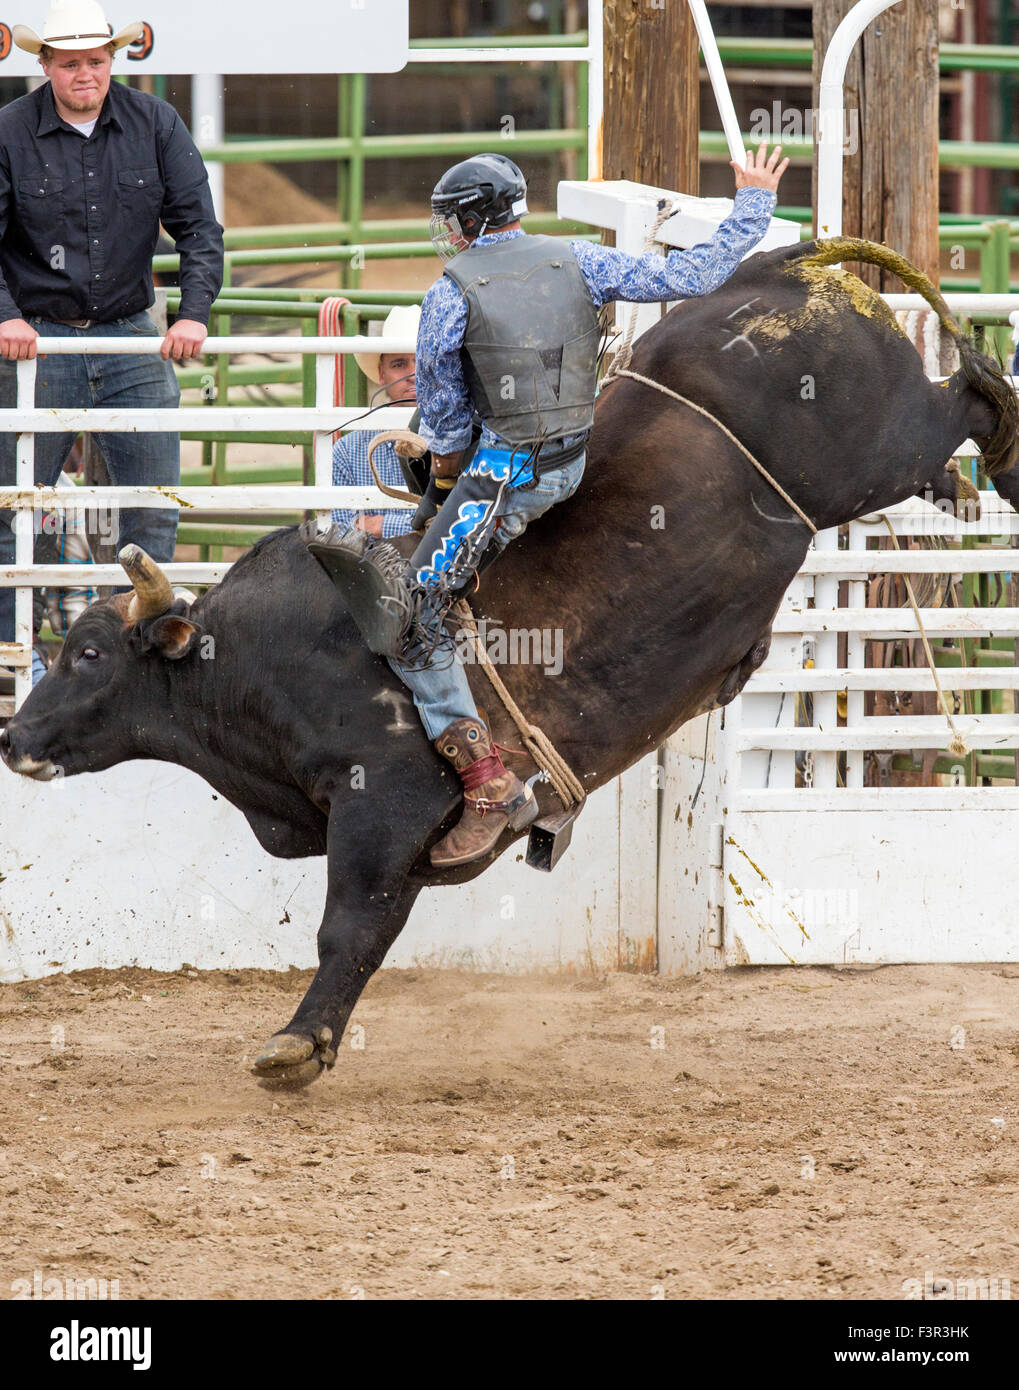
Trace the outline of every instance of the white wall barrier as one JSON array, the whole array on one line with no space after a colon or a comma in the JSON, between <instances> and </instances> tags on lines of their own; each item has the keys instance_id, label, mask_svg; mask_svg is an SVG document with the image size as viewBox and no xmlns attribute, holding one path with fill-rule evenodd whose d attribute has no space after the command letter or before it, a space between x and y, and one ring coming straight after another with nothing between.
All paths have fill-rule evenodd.
<instances>
[{"instance_id":1,"label":"white wall barrier","mask_svg":"<svg viewBox=\"0 0 1019 1390\"><path fill-rule=\"evenodd\" d=\"M261 850L242 815L192 772L161 763L133 762L103 772L40 785L3 770L0 859L0 981L30 979L65 970L133 965L172 971L185 962L201 969L316 965L315 941L325 899L326 860L284 861ZM592 796L576 826L571 848L550 879L523 864L519 845L473 883L454 889L428 889L422 894L386 963L511 971L538 969L594 972L653 963L656 801L649 769L643 764Z\"/></svg>"},{"instance_id":2,"label":"white wall barrier","mask_svg":"<svg viewBox=\"0 0 1019 1390\"><path fill-rule=\"evenodd\" d=\"M678 819L663 813L660 847L659 949L662 968L676 971L737 964L1019 960L1019 933L1008 909L1019 826L1019 786L966 785L967 759L961 757L935 787L864 786L864 754L948 749L952 734L944 715L865 714L865 693L934 691L930 669L865 666L865 639L917 638L912 610L866 606L866 579L884 573L959 575L1019 570L1019 516L990 491L981 495L981 519L961 520L915 498L887 510L897 536L980 537L985 549L867 550L867 538L887 536L884 515L864 518L848 526L848 549L832 548L820 535L778 612L770 656L732 706L689 724L666 748L665 803L685 808ZM956 727L972 751L1002 752L1019 748L1019 711L984 713L966 712L967 696L978 691L1019 691L1019 665L939 667ZM948 605L920 609L931 642L990 637L1019 638L1019 607L959 608ZM691 884L681 865L698 864L701 878ZM697 806L685 814L703 772L704 784ZM846 583L846 602L839 606L839 582ZM839 636L844 638L845 661L839 663ZM707 759L702 763L708 717Z\"/></svg>"}]
</instances>

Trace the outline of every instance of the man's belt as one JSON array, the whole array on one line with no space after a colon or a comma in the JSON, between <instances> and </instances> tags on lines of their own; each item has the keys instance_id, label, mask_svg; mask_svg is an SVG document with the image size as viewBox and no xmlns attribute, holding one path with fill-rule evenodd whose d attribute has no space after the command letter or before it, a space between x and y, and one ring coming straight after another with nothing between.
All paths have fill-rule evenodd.
<instances>
[{"instance_id":1,"label":"man's belt","mask_svg":"<svg viewBox=\"0 0 1019 1390\"><path fill-rule=\"evenodd\" d=\"M541 450L535 460L529 456L527 444L506 449L490 446L479 446L463 472L475 476L487 476L500 481L507 481L510 487L519 488L532 487L537 478L575 461L586 451L588 434L584 433L580 438L565 444L556 443Z\"/></svg>"},{"instance_id":2,"label":"man's belt","mask_svg":"<svg viewBox=\"0 0 1019 1390\"><path fill-rule=\"evenodd\" d=\"M59 318L46 314L34 313L26 316L26 321L37 320L57 324L79 330L87 330L94 327L109 326L120 320L68 319Z\"/></svg>"}]
</instances>

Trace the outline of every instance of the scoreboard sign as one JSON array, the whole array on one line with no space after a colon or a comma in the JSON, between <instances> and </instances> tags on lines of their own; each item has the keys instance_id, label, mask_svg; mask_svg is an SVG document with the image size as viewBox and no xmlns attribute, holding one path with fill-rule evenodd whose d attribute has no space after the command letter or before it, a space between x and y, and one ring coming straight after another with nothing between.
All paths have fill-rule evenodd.
<instances>
[{"instance_id":1,"label":"scoreboard sign","mask_svg":"<svg viewBox=\"0 0 1019 1390\"><path fill-rule=\"evenodd\" d=\"M142 38L115 54L115 73L146 72L166 75L284 73L394 72L402 69L408 60L409 0L242 0L104 0L104 11L116 32L138 19L145 25ZM16 13L0 16L0 76L40 76L37 57L14 46L11 30L16 23L26 24L40 35L50 0L21 0Z\"/></svg>"}]
</instances>

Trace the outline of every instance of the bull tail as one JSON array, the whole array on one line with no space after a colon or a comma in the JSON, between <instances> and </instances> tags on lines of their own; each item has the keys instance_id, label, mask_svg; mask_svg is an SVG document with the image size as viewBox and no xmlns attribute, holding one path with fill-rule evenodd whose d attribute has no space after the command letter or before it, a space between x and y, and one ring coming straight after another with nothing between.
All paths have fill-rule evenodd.
<instances>
[{"instance_id":1,"label":"bull tail","mask_svg":"<svg viewBox=\"0 0 1019 1390\"><path fill-rule=\"evenodd\" d=\"M819 267L846 261L856 261L877 265L893 273L908 287L921 295L936 312L943 327L953 339L959 353L961 370L970 386L987 399L994 409L998 423L993 433L982 446L983 466L989 477L1008 468L1019 432L1019 403L999 364L977 350L953 317L943 297L929 278L901 255L890 248L864 239L841 236L815 241L803 256L794 258L800 263Z\"/></svg>"}]
</instances>

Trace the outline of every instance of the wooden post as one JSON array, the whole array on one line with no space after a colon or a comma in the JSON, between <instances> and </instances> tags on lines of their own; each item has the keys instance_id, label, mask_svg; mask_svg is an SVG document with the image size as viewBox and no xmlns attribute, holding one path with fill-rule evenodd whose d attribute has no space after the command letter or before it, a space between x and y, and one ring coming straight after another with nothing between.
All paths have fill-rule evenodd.
<instances>
[{"instance_id":1,"label":"wooden post","mask_svg":"<svg viewBox=\"0 0 1019 1390\"><path fill-rule=\"evenodd\" d=\"M850 58L845 81L846 136L843 196L843 233L890 245L938 284L938 0L907 0L882 13L868 26ZM855 0L815 0L813 11L814 58L813 69L814 105L817 109L821 66L830 38ZM899 280L876 267L847 262L847 268L881 292L901 291ZM816 152L812 193L816 224Z\"/></svg>"},{"instance_id":2,"label":"wooden post","mask_svg":"<svg viewBox=\"0 0 1019 1390\"><path fill-rule=\"evenodd\" d=\"M686 0L604 0L604 100L602 176L607 180L626 179L693 195L699 194L699 52L695 29Z\"/></svg>"}]
</instances>

